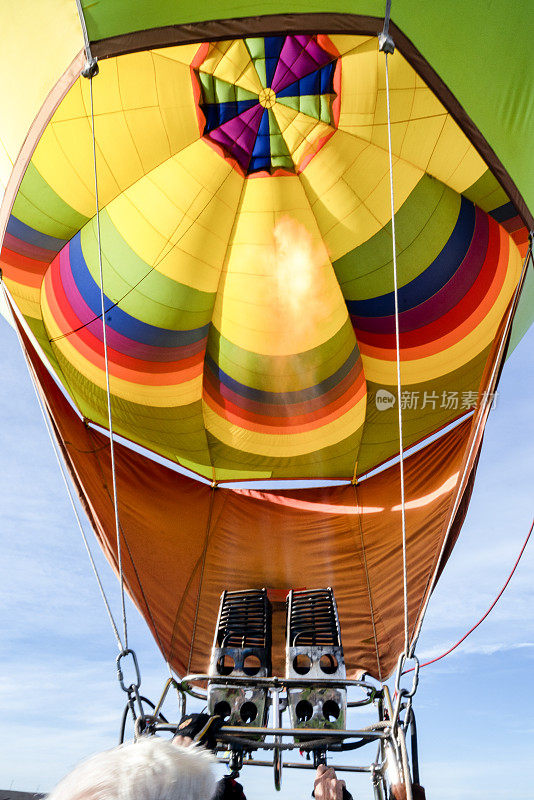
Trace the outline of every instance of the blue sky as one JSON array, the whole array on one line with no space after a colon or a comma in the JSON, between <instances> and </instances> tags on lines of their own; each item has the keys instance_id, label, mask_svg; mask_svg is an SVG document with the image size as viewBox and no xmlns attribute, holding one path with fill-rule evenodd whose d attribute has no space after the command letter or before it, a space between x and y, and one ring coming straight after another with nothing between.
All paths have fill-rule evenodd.
<instances>
[{"instance_id":1,"label":"blue sky","mask_svg":"<svg viewBox=\"0 0 534 800\"><path fill-rule=\"evenodd\" d=\"M47 790L83 757L115 744L124 697L117 684L115 669L116 645L77 528L13 331L0 319L0 447L1 461L0 502L0 599L3 610L0 626L0 698L5 730L0 756L0 789ZM422 780L430 800L533 800L530 772L534 704L531 688L534 660L533 542L528 548L508 590L488 620L451 656L423 670L415 705L419 730ZM431 602L418 652L423 659L445 650L484 613L507 577L531 523L534 444L532 414L534 329L512 355L504 372L495 409L490 416L475 490L464 530ZM157 697L166 677L164 664L135 608L128 604L130 642L140 657L144 694ZM274 795L269 771L248 769L242 777L250 800L263 800ZM281 798L310 797L311 773L286 771ZM120 609L118 586L102 555L94 548L117 617ZM372 797L367 779L348 777L348 785L359 800Z\"/></svg>"}]
</instances>

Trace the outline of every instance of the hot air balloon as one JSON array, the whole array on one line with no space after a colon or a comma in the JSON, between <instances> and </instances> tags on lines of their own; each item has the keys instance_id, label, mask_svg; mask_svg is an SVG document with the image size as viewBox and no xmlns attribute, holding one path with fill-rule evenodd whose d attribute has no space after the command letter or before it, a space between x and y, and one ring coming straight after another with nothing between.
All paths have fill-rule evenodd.
<instances>
[{"instance_id":1,"label":"hot air balloon","mask_svg":"<svg viewBox=\"0 0 534 800\"><path fill-rule=\"evenodd\" d=\"M3 246L0 257L6 314L12 318L60 451L98 540L176 674L207 673L221 592L264 589L272 610L272 675L284 671L285 598L290 593L330 586L335 596L348 678L385 681L399 664L412 657L431 592L451 552L466 512L486 421L506 353L532 319L532 285L526 274L534 199L531 146L534 76L528 62L528 4L454 4L422 10L413 0L394 0L391 11L376 3L271 4L267 15L251 3L186 4L27 0L1 12L9 46L2 57L11 79L2 85L4 116L0 130Z\"/></svg>"}]
</instances>

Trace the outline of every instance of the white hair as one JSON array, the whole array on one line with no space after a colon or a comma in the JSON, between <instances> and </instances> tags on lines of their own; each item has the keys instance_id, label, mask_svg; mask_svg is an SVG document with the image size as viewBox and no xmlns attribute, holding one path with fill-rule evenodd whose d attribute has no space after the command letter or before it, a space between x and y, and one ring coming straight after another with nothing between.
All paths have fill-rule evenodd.
<instances>
[{"instance_id":1,"label":"white hair","mask_svg":"<svg viewBox=\"0 0 534 800\"><path fill-rule=\"evenodd\" d=\"M146 737L135 743L126 744L98 754L81 763L56 786L48 796L48 800L211 800L215 791L216 781L212 767L215 758L203 748L181 746L156 737Z\"/></svg>"}]
</instances>

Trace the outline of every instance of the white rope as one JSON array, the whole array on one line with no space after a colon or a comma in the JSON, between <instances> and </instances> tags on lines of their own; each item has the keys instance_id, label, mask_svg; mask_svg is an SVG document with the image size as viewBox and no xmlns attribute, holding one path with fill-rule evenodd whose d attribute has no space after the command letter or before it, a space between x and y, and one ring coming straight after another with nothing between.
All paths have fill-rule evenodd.
<instances>
[{"instance_id":1,"label":"white rope","mask_svg":"<svg viewBox=\"0 0 534 800\"><path fill-rule=\"evenodd\" d=\"M99 207L95 130L93 92L93 78L89 77L93 157L95 192L97 236L98 249L100 292L103 340L107 399L108 423L110 439L110 449L113 495L117 549L117 556L119 571L124 639L125 649L128 649L128 637L126 613L124 580L122 560L120 526L118 506L114 444L114 439L112 421L110 382L107 343L107 328L105 318L104 288Z\"/></svg>"},{"instance_id":2,"label":"white rope","mask_svg":"<svg viewBox=\"0 0 534 800\"><path fill-rule=\"evenodd\" d=\"M409 629L407 579L406 534L405 509L404 453L403 440L403 431L401 397L400 344L399 321L398 286L396 247L395 218L393 173L391 133L390 99L388 65L388 53L385 52L386 97L387 109L387 121L388 137L391 214L392 243L394 286L396 354L397 384L398 427L399 431L399 457L401 492L401 515L402 537L403 571L404 623L404 637L405 641L404 652L407 656L409 645Z\"/></svg>"},{"instance_id":3,"label":"white rope","mask_svg":"<svg viewBox=\"0 0 534 800\"><path fill-rule=\"evenodd\" d=\"M53 431L51 416L43 397L42 391L30 361L26 356L24 344L15 318L14 325L21 349L25 357L25 361L45 424L67 492L94 574L114 633L118 644L119 652L124 650L116 623L92 553L81 521L65 470L63 461L59 451L57 439ZM11 305L8 301L7 290L2 280L2 287L8 308L11 310Z\"/></svg>"}]
</instances>

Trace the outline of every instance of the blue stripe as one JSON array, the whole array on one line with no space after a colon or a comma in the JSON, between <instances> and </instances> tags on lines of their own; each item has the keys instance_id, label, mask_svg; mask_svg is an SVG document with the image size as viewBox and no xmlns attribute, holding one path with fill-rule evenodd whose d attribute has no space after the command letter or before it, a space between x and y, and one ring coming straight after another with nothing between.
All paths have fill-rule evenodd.
<instances>
[{"instance_id":1,"label":"blue stripe","mask_svg":"<svg viewBox=\"0 0 534 800\"><path fill-rule=\"evenodd\" d=\"M197 342L207 336L209 324L196 329L183 331L175 331L154 326L139 320L126 313L105 296L103 301L106 314L106 322L115 331L136 342L157 347L178 347ZM101 297L100 288L93 278L89 271L82 252L80 234L78 233L70 242L70 265L75 282L80 293L97 318L101 317Z\"/></svg>"},{"instance_id":2,"label":"blue stripe","mask_svg":"<svg viewBox=\"0 0 534 800\"><path fill-rule=\"evenodd\" d=\"M247 110L258 104L257 98L244 101L234 101L209 104L203 103L199 105L206 118L206 123L204 132L208 133Z\"/></svg>"},{"instance_id":3,"label":"blue stripe","mask_svg":"<svg viewBox=\"0 0 534 800\"><path fill-rule=\"evenodd\" d=\"M496 221L500 223L519 215L513 203L508 201L507 203L495 209L489 213Z\"/></svg>"},{"instance_id":4,"label":"blue stripe","mask_svg":"<svg viewBox=\"0 0 534 800\"><path fill-rule=\"evenodd\" d=\"M286 37L279 37L265 37L264 40L265 55L266 77L266 87L270 87L272 83L283 45Z\"/></svg>"},{"instance_id":5,"label":"blue stripe","mask_svg":"<svg viewBox=\"0 0 534 800\"><path fill-rule=\"evenodd\" d=\"M294 82L276 93L277 97L286 97L328 94L333 92L333 78L335 67L335 63L330 63L325 66L317 70Z\"/></svg>"},{"instance_id":6,"label":"blue stripe","mask_svg":"<svg viewBox=\"0 0 534 800\"><path fill-rule=\"evenodd\" d=\"M459 215L451 235L442 250L431 264L418 276L398 290L399 314L417 306L432 296L446 284L457 270L467 253L471 243L474 231L476 213L474 204L462 197ZM350 314L365 317L385 317L395 314L395 300L394 291L384 295L364 300L347 300L346 303Z\"/></svg>"},{"instance_id":7,"label":"blue stripe","mask_svg":"<svg viewBox=\"0 0 534 800\"><path fill-rule=\"evenodd\" d=\"M336 372L317 385L300 390L285 392L270 392L249 387L233 379L216 364L210 354L206 351L205 360L205 365L221 383L235 393L247 399L268 405L290 405L303 402L310 401L325 394L343 380L354 366L360 356L357 344L346 361Z\"/></svg>"},{"instance_id":8,"label":"blue stripe","mask_svg":"<svg viewBox=\"0 0 534 800\"><path fill-rule=\"evenodd\" d=\"M44 234L32 228L15 217L11 214L7 227L7 232L13 236L31 245L55 252L59 252L67 242L67 239L61 239Z\"/></svg>"},{"instance_id":9,"label":"blue stripe","mask_svg":"<svg viewBox=\"0 0 534 800\"><path fill-rule=\"evenodd\" d=\"M269 117L267 109L264 109L262 114L260 123L249 166L249 172L258 171L262 169L270 170L271 166L270 134L269 123Z\"/></svg>"}]
</instances>

